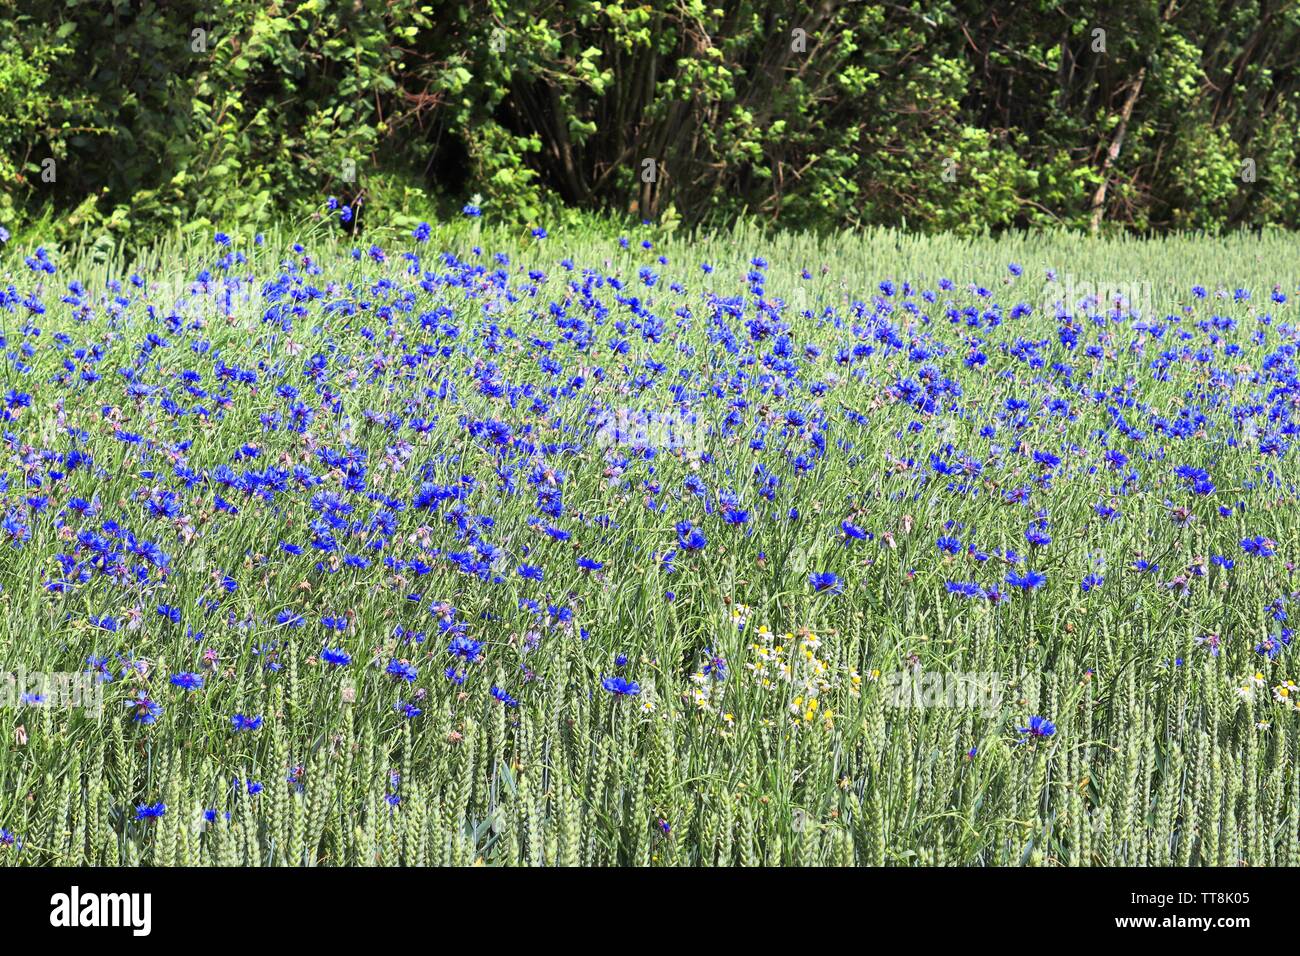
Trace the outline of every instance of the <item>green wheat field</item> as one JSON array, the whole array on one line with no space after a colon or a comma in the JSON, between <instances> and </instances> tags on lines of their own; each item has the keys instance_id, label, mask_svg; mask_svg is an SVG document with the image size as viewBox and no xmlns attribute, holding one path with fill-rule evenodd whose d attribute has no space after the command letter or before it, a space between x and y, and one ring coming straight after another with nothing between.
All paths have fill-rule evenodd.
<instances>
[{"instance_id":1,"label":"green wheat field","mask_svg":"<svg viewBox=\"0 0 1300 956\"><path fill-rule=\"evenodd\" d=\"M295 228L179 239L134 257L114 247L0 246L0 679L0 865L575 866L1298 865L1300 860L1300 748L1290 616L1296 596L1297 243L1292 235L1096 240L1056 236L962 239L875 232L822 236L736 231L694 235L597 223L550 230L491 223L471 208L461 222L373 229L356 246L322 215Z\"/></svg>"}]
</instances>

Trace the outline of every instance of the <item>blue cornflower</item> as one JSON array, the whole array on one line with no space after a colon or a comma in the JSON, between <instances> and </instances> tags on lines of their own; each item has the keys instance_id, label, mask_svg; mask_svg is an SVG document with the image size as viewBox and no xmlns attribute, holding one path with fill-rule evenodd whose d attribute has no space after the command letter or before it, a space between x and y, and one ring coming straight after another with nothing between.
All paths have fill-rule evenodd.
<instances>
[{"instance_id":1,"label":"blue cornflower","mask_svg":"<svg viewBox=\"0 0 1300 956\"><path fill-rule=\"evenodd\" d=\"M408 661L393 658L386 667L386 673L397 680L404 680L409 683L414 682L418 677L418 673L416 667Z\"/></svg>"},{"instance_id":2,"label":"blue cornflower","mask_svg":"<svg viewBox=\"0 0 1300 956\"><path fill-rule=\"evenodd\" d=\"M637 696L640 692L639 684L620 676L609 676L602 679L601 684L604 689L615 696Z\"/></svg>"},{"instance_id":3,"label":"blue cornflower","mask_svg":"<svg viewBox=\"0 0 1300 956\"><path fill-rule=\"evenodd\" d=\"M962 543L957 538L950 536L941 536L936 541L936 547L942 552L954 555L960 553L963 549Z\"/></svg>"},{"instance_id":4,"label":"blue cornflower","mask_svg":"<svg viewBox=\"0 0 1300 956\"><path fill-rule=\"evenodd\" d=\"M813 572L808 577L809 585L818 593L830 592L835 593L842 591L841 580L838 575L832 572Z\"/></svg>"},{"instance_id":5,"label":"blue cornflower","mask_svg":"<svg viewBox=\"0 0 1300 956\"><path fill-rule=\"evenodd\" d=\"M1046 576L1042 573L1026 569L1023 573L1012 572L1006 576L1006 583L1011 586L1020 588L1027 591L1036 589L1046 583Z\"/></svg>"},{"instance_id":6,"label":"blue cornflower","mask_svg":"<svg viewBox=\"0 0 1300 956\"><path fill-rule=\"evenodd\" d=\"M1052 539L1050 535L1040 528L1036 527L1028 528L1025 534L1026 540L1033 547L1039 548L1045 547L1051 543Z\"/></svg>"},{"instance_id":7,"label":"blue cornflower","mask_svg":"<svg viewBox=\"0 0 1300 956\"><path fill-rule=\"evenodd\" d=\"M1275 555L1276 543L1267 537L1258 536L1242 539L1239 545L1246 553L1263 557L1269 557Z\"/></svg>"},{"instance_id":8,"label":"blue cornflower","mask_svg":"<svg viewBox=\"0 0 1300 956\"><path fill-rule=\"evenodd\" d=\"M1056 731L1055 725L1046 718L1038 715L1034 715L1029 718L1028 726L1018 728L1017 732L1022 735L1021 744L1035 738L1045 738L1054 735Z\"/></svg>"},{"instance_id":9,"label":"blue cornflower","mask_svg":"<svg viewBox=\"0 0 1300 956\"><path fill-rule=\"evenodd\" d=\"M260 715L249 717L242 714L236 714L231 717L232 728L234 732L249 731L255 731L261 728L263 724L263 717Z\"/></svg>"},{"instance_id":10,"label":"blue cornflower","mask_svg":"<svg viewBox=\"0 0 1300 956\"><path fill-rule=\"evenodd\" d=\"M721 681L726 679L728 668L725 658L715 653L710 649L706 649L704 653L707 660L702 667L702 673L706 676L711 676L714 680Z\"/></svg>"},{"instance_id":11,"label":"blue cornflower","mask_svg":"<svg viewBox=\"0 0 1300 956\"><path fill-rule=\"evenodd\" d=\"M707 546L707 537L698 529L694 528L693 523L688 520L683 520L676 525L679 546L682 550L693 551L701 550Z\"/></svg>"},{"instance_id":12,"label":"blue cornflower","mask_svg":"<svg viewBox=\"0 0 1300 956\"><path fill-rule=\"evenodd\" d=\"M469 662L477 660L483 651L483 642L473 640L463 635L455 635L448 646L448 654L460 657Z\"/></svg>"},{"instance_id":13,"label":"blue cornflower","mask_svg":"<svg viewBox=\"0 0 1300 956\"><path fill-rule=\"evenodd\" d=\"M352 659L350 655L345 651L341 649L324 648L321 653L321 659L326 663L333 666L344 666L350 664Z\"/></svg>"},{"instance_id":14,"label":"blue cornflower","mask_svg":"<svg viewBox=\"0 0 1300 956\"><path fill-rule=\"evenodd\" d=\"M146 725L154 724L162 713L163 709L160 705L141 692L127 704L134 709L133 720Z\"/></svg>"},{"instance_id":15,"label":"blue cornflower","mask_svg":"<svg viewBox=\"0 0 1300 956\"><path fill-rule=\"evenodd\" d=\"M841 523L841 530L844 535L846 543L853 541L866 539L868 536L866 532L846 520Z\"/></svg>"}]
</instances>

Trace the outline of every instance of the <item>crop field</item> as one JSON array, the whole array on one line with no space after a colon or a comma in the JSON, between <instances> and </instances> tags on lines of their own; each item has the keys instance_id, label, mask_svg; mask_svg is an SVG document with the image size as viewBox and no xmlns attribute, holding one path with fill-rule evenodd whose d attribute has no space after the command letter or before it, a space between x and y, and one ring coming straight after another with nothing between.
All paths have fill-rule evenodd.
<instances>
[{"instance_id":1,"label":"crop field","mask_svg":"<svg viewBox=\"0 0 1300 956\"><path fill-rule=\"evenodd\" d=\"M0 246L0 865L1251 865L1300 864L1300 673L1292 646L1297 548L1297 244L1285 234L1104 240L1052 235L965 239L896 233L766 234L751 225L716 234L496 225L470 207L462 222L372 229L355 246L330 210L295 229L176 240L133 259L114 249Z\"/></svg>"}]
</instances>

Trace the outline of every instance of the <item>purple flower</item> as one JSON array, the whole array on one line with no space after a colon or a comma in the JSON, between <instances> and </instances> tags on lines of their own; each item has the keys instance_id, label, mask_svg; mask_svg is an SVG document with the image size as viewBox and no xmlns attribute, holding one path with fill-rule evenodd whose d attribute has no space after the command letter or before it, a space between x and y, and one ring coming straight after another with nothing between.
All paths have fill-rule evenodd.
<instances>
[{"instance_id":1,"label":"purple flower","mask_svg":"<svg viewBox=\"0 0 1300 956\"><path fill-rule=\"evenodd\" d=\"M1024 743L1032 739L1052 737L1056 731L1055 725L1046 718L1038 715L1034 715L1029 718L1028 726L1017 728L1017 732L1023 736L1020 743Z\"/></svg>"},{"instance_id":2,"label":"purple flower","mask_svg":"<svg viewBox=\"0 0 1300 956\"><path fill-rule=\"evenodd\" d=\"M140 693L127 704L134 709L133 720L146 725L154 724L162 713L162 707L144 694Z\"/></svg>"}]
</instances>

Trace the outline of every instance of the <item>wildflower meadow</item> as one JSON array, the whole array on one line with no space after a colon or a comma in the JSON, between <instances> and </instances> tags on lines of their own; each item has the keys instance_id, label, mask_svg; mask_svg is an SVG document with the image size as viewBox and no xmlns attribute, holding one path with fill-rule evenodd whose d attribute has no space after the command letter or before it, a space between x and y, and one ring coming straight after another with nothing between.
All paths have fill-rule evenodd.
<instances>
[{"instance_id":1,"label":"wildflower meadow","mask_svg":"<svg viewBox=\"0 0 1300 956\"><path fill-rule=\"evenodd\" d=\"M847 233L520 223L471 204L451 221L370 223L363 239L337 228L355 209L332 199L311 216L272 230L191 231L138 253L100 244L0 246L0 865L582 866L945 865L1294 865L1300 862L1300 690L1292 626L1297 596L1297 247L1291 235L1090 239L1059 233L969 239L881 230Z\"/></svg>"}]
</instances>

